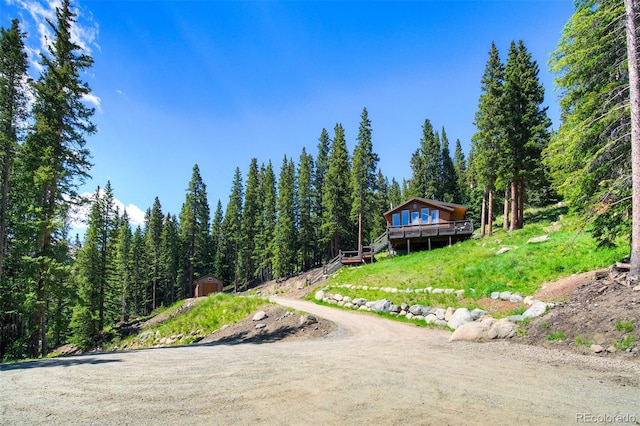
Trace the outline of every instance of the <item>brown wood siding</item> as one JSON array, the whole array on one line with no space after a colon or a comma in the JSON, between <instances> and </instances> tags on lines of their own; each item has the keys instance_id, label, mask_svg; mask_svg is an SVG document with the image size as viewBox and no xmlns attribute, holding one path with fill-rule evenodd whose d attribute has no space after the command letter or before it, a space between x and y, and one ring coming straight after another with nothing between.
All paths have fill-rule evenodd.
<instances>
[{"instance_id":1,"label":"brown wood siding","mask_svg":"<svg viewBox=\"0 0 640 426\"><path fill-rule=\"evenodd\" d=\"M211 275L207 275L202 277L194 282L194 297L203 297L209 294L223 291L224 283L217 278Z\"/></svg>"}]
</instances>

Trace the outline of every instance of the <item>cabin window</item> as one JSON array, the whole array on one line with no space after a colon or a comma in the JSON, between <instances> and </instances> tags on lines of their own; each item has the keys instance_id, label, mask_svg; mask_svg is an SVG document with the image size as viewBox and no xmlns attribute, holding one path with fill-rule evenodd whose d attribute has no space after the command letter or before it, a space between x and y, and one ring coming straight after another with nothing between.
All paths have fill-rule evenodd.
<instances>
[{"instance_id":1,"label":"cabin window","mask_svg":"<svg viewBox=\"0 0 640 426\"><path fill-rule=\"evenodd\" d=\"M428 224L429 222L430 215L429 208L422 208L421 211L421 218L422 224Z\"/></svg>"},{"instance_id":2,"label":"cabin window","mask_svg":"<svg viewBox=\"0 0 640 426\"><path fill-rule=\"evenodd\" d=\"M399 227L400 225L400 214L398 213L394 213L392 216L392 226L395 227Z\"/></svg>"},{"instance_id":3,"label":"cabin window","mask_svg":"<svg viewBox=\"0 0 640 426\"><path fill-rule=\"evenodd\" d=\"M402 213L402 225L405 226L409 225L409 211L407 210L403 210Z\"/></svg>"},{"instance_id":4,"label":"cabin window","mask_svg":"<svg viewBox=\"0 0 640 426\"><path fill-rule=\"evenodd\" d=\"M431 213L431 222L434 223L439 223L439 210L432 210Z\"/></svg>"},{"instance_id":5,"label":"cabin window","mask_svg":"<svg viewBox=\"0 0 640 426\"><path fill-rule=\"evenodd\" d=\"M411 224L414 225L418 225L419 223L419 212L417 211L412 211L411 214Z\"/></svg>"}]
</instances>

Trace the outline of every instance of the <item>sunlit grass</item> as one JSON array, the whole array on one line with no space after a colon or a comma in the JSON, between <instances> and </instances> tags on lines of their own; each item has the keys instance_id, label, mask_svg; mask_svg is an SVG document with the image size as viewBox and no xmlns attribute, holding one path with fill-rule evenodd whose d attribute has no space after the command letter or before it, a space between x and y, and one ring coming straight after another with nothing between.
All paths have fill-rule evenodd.
<instances>
[{"instance_id":1,"label":"sunlit grass","mask_svg":"<svg viewBox=\"0 0 640 426\"><path fill-rule=\"evenodd\" d=\"M429 304L434 304L434 296L427 293L403 293L408 289L432 287L437 288L465 289L465 297L477 298L490 295L494 291L509 291L527 295L533 294L544 282L579 273L606 267L628 255L628 246L624 244L612 249L596 249L596 243L589 233L582 230L569 218L561 218L558 229L545 230L551 223L555 207L551 207L537 216L545 218L536 223L525 223L524 229L510 232L494 228L493 236L468 240L449 247L384 258L370 265L342 268L326 282L330 288L342 285L397 288L402 295L402 301ZM372 300L380 298L399 299L399 295L375 290L336 289L336 292L353 297L363 297ZM548 234L548 242L528 244L530 238ZM500 255L495 254L504 247L512 249ZM455 296L452 297L451 306L456 306Z\"/></svg>"},{"instance_id":2,"label":"sunlit grass","mask_svg":"<svg viewBox=\"0 0 640 426\"><path fill-rule=\"evenodd\" d=\"M218 329L227 324L232 324L240 321L257 309L268 304L267 300L256 297L244 297L221 293L217 293L196 301L192 307L177 315L173 315L185 301L180 301L163 311L171 317L167 321L144 329L139 333L151 332L154 336L140 345L139 335L127 337L121 341L114 339L112 346L116 344L121 347L135 342L142 347L151 346L155 340L179 335L183 337L175 344L189 344Z\"/></svg>"}]
</instances>

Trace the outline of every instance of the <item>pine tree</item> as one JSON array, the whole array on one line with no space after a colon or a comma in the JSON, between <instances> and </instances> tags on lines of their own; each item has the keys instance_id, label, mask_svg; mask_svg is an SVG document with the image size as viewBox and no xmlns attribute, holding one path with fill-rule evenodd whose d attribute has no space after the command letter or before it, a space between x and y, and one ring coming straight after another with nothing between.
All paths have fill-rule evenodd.
<instances>
[{"instance_id":1,"label":"pine tree","mask_svg":"<svg viewBox=\"0 0 640 426\"><path fill-rule=\"evenodd\" d=\"M457 138L454 154L454 167L456 179L457 197L453 202L466 205L469 201L468 191L469 187L467 179L467 166L460 140Z\"/></svg>"},{"instance_id":2,"label":"pine tree","mask_svg":"<svg viewBox=\"0 0 640 426\"><path fill-rule=\"evenodd\" d=\"M321 228L323 221L323 210L324 184L329 165L329 155L331 142L327 130L323 128L318 140L316 166L313 185L315 190L314 217L314 222L316 233L314 240L315 259L315 263L319 264L329 260L329 247L326 243L327 239L323 236Z\"/></svg>"},{"instance_id":3,"label":"pine tree","mask_svg":"<svg viewBox=\"0 0 640 426\"><path fill-rule=\"evenodd\" d=\"M60 7L56 8L56 22L47 21L54 33L54 38L49 46L47 55L41 54L41 64L44 71L35 85L33 109L34 130L27 138L21 153L20 177L27 180L22 184L26 192L21 195L29 202L31 215L25 222L24 232L31 233L34 244L27 269L30 274L29 281L34 285L28 290L35 299L31 322L31 355L46 354L46 328L47 324L46 309L49 295L59 280L52 278L66 273L64 248L63 227L70 201L76 198L76 188L87 177L90 166L88 151L85 138L97 130L91 120L94 110L83 103L83 98L91 92L88 85L80 80L80 75L92 65L93 59L71 40L71 32L75 19L68 0L63 0ZM59 258L55 254L64 254Z\"/></svg>"},{"instance_id":4,"label":"pine tree","mask_svg":"<svg viewBox=\"0 0 640 426\"><path fill-rule=\"evenodd\" d=\"M584 215L585 222L593 224L594 234L600 245L613 245L618 237L627 237L630 231L631 193L631 148L629 138L630 128L628 74L625 34L625 15L623 2L612 0L599 1L587 0L575 2L575 13L566 24L559 44L550 61L551 69L557 74L556 85L560 90L561 124L544 154L545 164L550 168L554 184L572 209Z\"/></svg>"},{"instance_id":5,"label":"pine tree","mask_svg":"<svg viewBox=\"0 0 640 426\"><path fill-rule=\"evenodd\" d=\"M23 139L26 123L28 90L26 86L27 74L27 58L24 45L25 34L20 31L18 19L14 19L10 29L0 28L0 325L0 360L9 352L20 357L19 342L22 338L20 325L24 303L21 302L23 290L17 281L16 264L22 256L16 246L25 245L18 243L15 226L16 219L14 212L18 199L12 195L20 193L12 185L16 153ZM4 259L9 259L13 265L7 265ZM6 272L13 269L11 273Z\"/></svg>"},{"instance_id":6,"label":"pine tree","mask_svg":"<svg viewBox=\"0 0 640 426\"><path fill-rule=\"evenodd\" d=\"M159 306L159 302L162 297L159 293L160 288L162 253L162 243L161 239L163 226L164 216L158 196L156 196L152 207L148 215L148 223L145 232L146 248L149 262L148 271L148 279L151 303L150 309L154 310Z\"/></svg>"},{"instance_id":7,"label":"pine tree","mask_svg":"<svg viewBox=\"0 0 640 426\"><path fill-rule=\"evenodd\" d=\"M288 160L285 154L282 165L278 183L277 212L277 220L275 228L274 240L275 244L275 253L273 265L274 271L274 276L277 278L288 276L296 272L297 236L297 219L296 196L295 167L293 160Z\"/></svg>"},{"instance_id":8,"label":"pine tree","mask_svg":"<svg viewBox=\"0 0 640 426\"><path fill-rule=\"evenodd\" d=\"M378 169L376 181L375 203L371 214L373 221L371 232L369 236L368 235L370 241L374 240L384 232L386 231L386 221L383 215L386 211L390 209L389 194L389 184L388 180L383 174L381 169Z\"/></svg>"},{"instance_id":9,"label":"pine tree","mask_svg":"<svg viewBox=\"0 0 640 426\"><path fill-rule=\"evenodd\" d=\"M258 237L261 215L260 185L257 158L252 158L247 176L243 209L242 214L241 232L243 253L241 257L242 261L242 269L244 272L243 281L249 283L255 280L258 268L259 258L259 253L256 247Z\"/></svg>"},{"instance_id":10,"label":"pine tree","mask_svg":"<svg viewBox=\"0 0 640 426\"><path fill-rule=\"evenodd\" d=\"M113 241L117 227L117 214L113 206L114 196L109 182L103 192L100 188L96 190L90 212L87 231L84 244L78 256L78 303L74 311L72 323L75 342L83 349L92 347L97 343L100 333L110 320L106 310L111 301L109 299L114 293L110 288L112 274L114 273L115 255Z\"/></svg>"},{"instance_id":11,"label":"pine tree","mask_svg":"<svg viewBox=\"0 0 640 426\"><path fill-rule=\"evenodd\" d=\"M440 192L442 201L453 202L459 198L458 193L458 182L455 167L450 155L449 142L444 127L442 129L441 144L442 148L441 157L442 161L441 168L441 179Z\"/></svg>"},{"instance_id":12,"label":"pine tree","mask_svg":"<svg viewBox=\"0 0 640 426\"><path fill-rule=\"evenodd\" d=\"M147 247L145 234L139 225L137 226L132 237L130 254L131 264L131 287L127 294L129 310L130 314L137 316L149 314L150 299L147 293L149 256L147 251Z\"/></svg>"},{"instance_id":13,"label":"pine tree","mask_svg":"<svg viewBox=\"0 0 640 426\"><path fill-rule=\"evenodd\" d=\"M472 136L472 149L474 153L474 163L475 179L483 191L481 221L481 236L492 234L493 214L493 200L496 187L497 172L500 162L500 151L504 144L504 118L502 104L504 73L504 67L500 60L498 51L494 43L492 42L488 61L482 79L481 88L482 92L479 99L478 109L475 115L474 124L478 131ZM485 224L488 224L488 232L485 231Z\"/></svg>"},{"instance_id":14,"label":"pine tree","mask_svg":"<svg viewBox=\"0 0 640 426\"><path fill-rule=\"evenodd\" d=\"M226 282L233 282L235 293L239 288L239 281L243 278L241 275L241 261L242 245L241 230L242 212L244 191L240 169L236 166L230 195L222 225L222 244L221 248L224 255L224 259L222 271L223 275L222 280Z\"/></svg>"},{"instance_id":15,"label":"pine tree","mask_svg":"<svg viewBox=\"0 0 640 426\"><path fill-rule=\"evenodd\" d=\"M183 245L184 261L184 270L183 285L185 297L193 297L194 290L193 285L194 280L208 273L212 263L211 254L210 223L210 212L207 195L206 186L202 180L198 165L194 164L192 172L192 176L188 186L186 196L180 214L180 237Z\"/></svg>"},{"instance_id":16,"label":"pine tree","mask_svg":"<svg viewBox=\"0 0 640 426\"><path fill-rule=\"evenodd\" d=\"M161 237L162 254L161 257L161 267L160 271L164 297L163 298L163 305L167 307L179 299L187 296L183 291L184 289L179 286L181 282L180 275L180 263L183 254L181 250L183 246L180 236L180 232L178 220L175 215L167 214L163 224L163 231ZM210 246L210 242L207 238L208 246Z\"/></svg>"},{"instance_id":17,"label":"pine tree","mask_svg":"<svg viewBox=\"0 0 640 426\"><path fill-rule=\"evenodd\" d=\"M374 213L374 196L376 189L376 172L379 159L378 155L373 151L371 122L368 117L367 109L363 108L357 140L352 159L352 163L350 180L351 196L351 219L356 221L358 232L358 251L361 256L364 243L363 240L364 237L370 238L371 232L374 226L373 223L376 218L371 215Z\"/></svg>"},{"instance_id":18,"label":"pine tree","mask_svg":"<svg viewBox=\"0 0 640 426\"><path fill-rule=\"evenodd\" d=\"M316 229L314 225L314 200L315 202L313 183L312 181L314 168L314 161L312 156L306 152L304 146L299 161L298 176L297 204L299 212L299 243L301 267L304 272L314 265L314 250L315 246L314 242Z\"/></svg>"},{"instance_id":19,"label":"pine tree","mask_svg":"<svg viewBox=\"0 0 640 426\"><path fill-rule=\"evenodd\" d=\"M259 276L262 282L273 279L273 263L275 255L275 229L277 217L277 198L276 179L271 160L266 167L263 165L260 172L260 194L262 202L261 211L262 212L260 230L256 246L260 254L259 268L260 268Z\"/></svg>"},{"instance_id":20,"label":"pine tree","mask_svg":"<svg viewBox=\"0 0 640 426\"><path fill-rule=\"evenodd\" d=\"M500 166L503 181L511 183L511 230L522 228L524 215L525 185L533 185L545 179L545 171L540 166L541 153L548 143L549 137L548 128L551 123L546 114L547 108L540 106L544 100L544 89L538 78L539 71L537 63L532 58L521 40L517 44L512 41L504 74L503 108L505 144L501 150L503 154Z\"/></svg>"},{"instance_id":21,"label":"pine tree","mask_svg":"<svg viewBox=\"0 0 640 426\"><path fill-rule=\"evenodd\" d=\"M350 174L350 161L344 134L344 130L341 124L336 124L335 133L329 156L328 168L322 190L323 195L322 206L323 212L321 229L323 236L323 242L329 244L330 250L329 254L330 258L337 256L352 234L352 226L349 218L351 203L349 190Z\"/></svg>"},{"instance_id":22,"label":"pine tree","mask_svg":"<svg viewBox=\"0 0 640 426\"><path fill-rule=\"evenodd\" d=\"M414 153L411 160L412 177L409 183L409 191L411 197L422 197L430 199L438 199L442 197L441 183L442 169L442 152L440 140L431 123L428 119L425 119L423 126L423 135L420 141L420 146Z\"/></svg>"},{"instance_id":23,"label":"pine tree","mask_svg":"<svg viewBox=\"0 0 640 426\"><path fill-rule=\"evenodd\" d=\"M120 321L124 322L128 319L130 312L129 299L129 295L133 287L131 249L133 235L130 226L128 214L125 209L119 223L117 241L115 249L115 263L116 289L119 296L120 310Z\"/></svg>"},{"instance_id":24,"label":"pine tree","mask_svg":"<svg viewBox=\"0 0 640 426\"><path fill-rule=\"evenodd\" d=\"M389 193L388 198L389 204L388 208L385 212L390 209L399 205L403 202L403 198L404 198L402 189L400 185L396 179L393 177L389 189Z\"/></svg>"},{"instance_id":25,"label":"pine tree","mask_svg":"<svg viewBox=\"0 0 640 426\"><path fill-rule=\"evenodd\" d=\"M212 257L213 261L212 270L213 275L217 277L222 277L222 265L224 261L224 255L222 243L222 224L224 216L221 200L218 200L212 221L212 229L211 233L212 243Z\"/></svg>"},{"instance_id":26,"label":"pine tree","mask_svg":"<svg viewBox=\"0 0 640 426\"><path fill-rule=\"evenodd\" d=\"M22 138L27 112L27 57L24 44L25 33L20 31L18 19L13 19L11 28L7 30L0 28L0 283L3 283L4 260L8 247L8 215L10 174L18 146Z\"/></svg>"}]
</instances>

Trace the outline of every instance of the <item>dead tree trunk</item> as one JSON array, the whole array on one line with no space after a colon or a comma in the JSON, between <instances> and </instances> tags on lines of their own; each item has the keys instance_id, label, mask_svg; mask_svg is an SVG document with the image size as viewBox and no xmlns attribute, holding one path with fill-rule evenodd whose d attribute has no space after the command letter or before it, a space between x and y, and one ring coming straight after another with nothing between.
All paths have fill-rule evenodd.
<instances>
[{"instance_id":1,"label":"dead tree trunk","mask_svg":"<svg viewBox=\"0 0 640 426\"><path fill-rule=\"evenodd\" d=\"M636 25L636 18L638 11L638 5L637 0L624 0L626 16L626 34L630 89L631 129L632 198L632 232L630 256L630 269L629 276L633 278L640 278L640 82Z\"/></svg>"}]
</instances>

